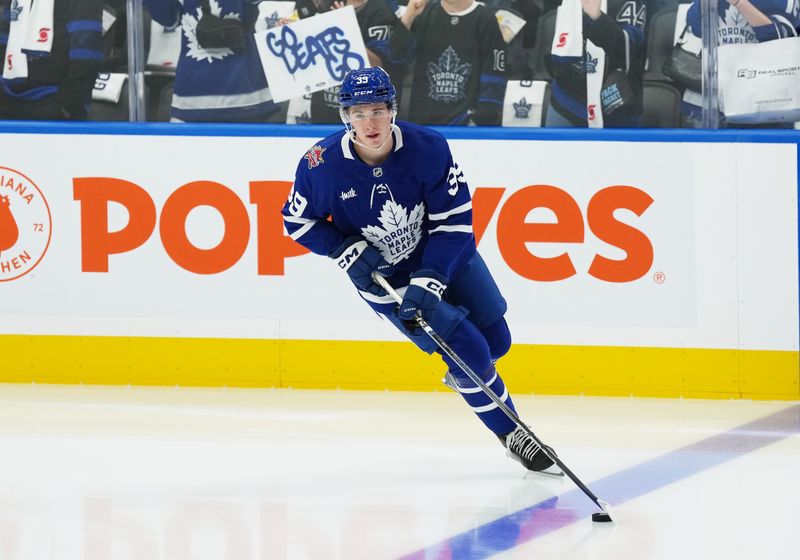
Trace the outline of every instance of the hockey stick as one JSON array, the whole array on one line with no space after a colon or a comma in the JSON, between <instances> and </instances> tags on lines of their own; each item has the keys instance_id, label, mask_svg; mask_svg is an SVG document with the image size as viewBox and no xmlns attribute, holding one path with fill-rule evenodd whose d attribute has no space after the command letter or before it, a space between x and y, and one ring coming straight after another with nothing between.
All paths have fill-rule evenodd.
<instances>
[{"instance_id":1,"label":"hockey stick","mask_svg":"<svg viewBox=\"0 0 800 560\"><path fill-rule=\"evenodd\" d=\"M438 345L440 349L458 365L470 379L474 383L520 428L528 434L548 457L569 477L584 494L588 497L610 518L609 504L596 496L560 459L557 455L549 450L527 425L523 423L517 414L500 399L496 393L485 384L482 380L429 324L425 319L418 315L415 320L421 329ZM402 303L402 298L383 276L373 272L373 278L398 304Z\"/></svg>"}]
</instances>

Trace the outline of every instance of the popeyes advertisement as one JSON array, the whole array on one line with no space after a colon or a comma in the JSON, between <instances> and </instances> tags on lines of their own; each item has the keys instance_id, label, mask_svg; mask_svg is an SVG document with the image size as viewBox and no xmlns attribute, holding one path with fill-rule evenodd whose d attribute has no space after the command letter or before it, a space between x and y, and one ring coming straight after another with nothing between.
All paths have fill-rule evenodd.
<instances>
[{"instance_id":1,"label":"popeyes advertisement","mask_svg":"<svg viewBox=\"0 0 800 560\"><path fill-rule=\"evenodd\" d=\"M310 253L286 236L280 210L290 190L295 167L315 138L32 135L14 135L14 144L0 156L0 291L4 320L1 333L333 339L398 339L360 300L346 278L329 259ZM509 303L508 317L517 341L529 343L773 348L794 349L797 345L797 166L795 145L746 145L752 160L730 157L740 144L451 140L454 156L466 177L473 195L474 232L480 249Z\"/></svg>"}]
</instances>

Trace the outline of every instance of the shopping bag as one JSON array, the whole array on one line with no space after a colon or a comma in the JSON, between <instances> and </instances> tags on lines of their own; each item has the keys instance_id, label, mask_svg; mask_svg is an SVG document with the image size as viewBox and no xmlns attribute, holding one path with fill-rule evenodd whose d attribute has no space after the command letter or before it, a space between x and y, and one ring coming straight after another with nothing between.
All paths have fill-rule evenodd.
<instances>
[{"instance_id":1,"label":"shopping bag","mask_svg":"<svg viewBox=\"0 0 800 560\"><path fill-rule=\"evenodd\" d=\"M750 123L793 122L800 121L800 38L793 37L758 43L721 45L718 50L718 65L720 108L729 123Z\"/></svg>"}]
</instances>

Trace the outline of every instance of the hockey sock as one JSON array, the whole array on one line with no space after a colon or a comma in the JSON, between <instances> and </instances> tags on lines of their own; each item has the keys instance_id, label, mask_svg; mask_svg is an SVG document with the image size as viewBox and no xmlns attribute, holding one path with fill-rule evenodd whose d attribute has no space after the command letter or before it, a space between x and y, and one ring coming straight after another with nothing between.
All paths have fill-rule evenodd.
<instances>
[{"instance_id":1,"label":"hockey sock","mask_svg":"<svg viewBox=\"0 0 800 560\"><path fill-rule=\"evenodd\" d=\"M499 436L506 435L515 429L516 425L485 393L462 372L461 375L455 375L458 386L458 391L473 411L489 430ZM502 379L495 369L491 368L488 378L484 379L487 386L511 409L516 412L515 407Z\"/></svg>"},{"instance_id":2,"label":"hockey sock","mask_svg":"<svg viewBox=\"0 0 800 560\"><path fill-rule=\"evenodd\" d=\"M500 398L503 402L516 412L513 403L502 379L493 367L489 347L483 335L470 321L464 319L447 338L447 342L459 356ZM515 423L476 385L470 379L452 359L443 354L443 359L459 384L459 392L481 421L494 433L501 436L509 433L515 429Z\"/></svg>"}]
</instances>

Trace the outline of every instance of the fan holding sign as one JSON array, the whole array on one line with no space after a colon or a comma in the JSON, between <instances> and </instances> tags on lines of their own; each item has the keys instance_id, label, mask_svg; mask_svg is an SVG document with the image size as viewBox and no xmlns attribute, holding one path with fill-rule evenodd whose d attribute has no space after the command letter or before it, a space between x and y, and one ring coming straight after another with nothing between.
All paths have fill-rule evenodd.
<instances>
[{"instance_id":1,"label":"fan holding sign","mask_svg":"<svg viewBox=\"0 0 800 560\"><path fill-rule=\"evenodd\" d=\"M348 71L369 66L366 49L352 7L345 7L256 34L256 43L265 73L268 77L274 101L278 102L319 90L341 83Z\"/></svg>"}]
</instances>

